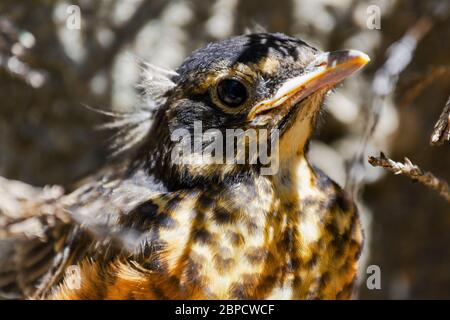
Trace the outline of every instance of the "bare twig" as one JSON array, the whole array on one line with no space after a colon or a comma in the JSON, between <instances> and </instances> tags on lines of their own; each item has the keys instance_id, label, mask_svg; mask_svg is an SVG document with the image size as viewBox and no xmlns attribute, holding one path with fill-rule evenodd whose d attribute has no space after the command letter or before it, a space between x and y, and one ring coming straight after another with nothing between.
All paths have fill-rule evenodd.
<instances>
[{"instance_id":1,"label":"bare twig","mask_svg":"<svg viewBox=\"0 0 450 320\"><path fill-rule=\"evenodd\" d=\"M392 172L397 175L400 174L408 177L415 181L416 181L431 189L438 191L441 196L450 202L450 188L448 183L438 178L431 173L422 171L422 169L412 163L409 159L405 157L405 163L394 161L388 158L381 152L379 157L369 157L369 163L373 166L383 167L387 170Z\"/></svg>"},{"instance_id":2,"label":"bare twig","mask_svg":"<svg viewBox=\"0 0 450 320\"><path fill-rule=\"evenodd\" d=\"M450 76L450 66L440 66L436 67L432 67L427 73L420 77L420 79L413 82L407 89L405 93L401 98L399 105L402 107L410 105L426 88L437 81Z\"/></svg>"},{"instance_id":3,"label":"bare twig","mask_svg":"<svg viewBox=\"0 0 450 320\"><path fill-rule=\"evenodd\" d=\"M434 130L431 136L430 143L432 145L441 145L446 141L450 141L450 97L449 97L442 113L439 119L435 125Z\"/></svg>"}]
</instances>

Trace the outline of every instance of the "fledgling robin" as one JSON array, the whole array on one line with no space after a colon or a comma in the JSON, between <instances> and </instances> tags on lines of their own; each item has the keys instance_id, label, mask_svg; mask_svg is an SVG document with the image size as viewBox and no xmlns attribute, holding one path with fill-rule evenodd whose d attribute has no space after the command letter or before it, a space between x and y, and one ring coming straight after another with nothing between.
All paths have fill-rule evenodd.
<instances>
[{"instance_id":1,"label":"fledgling robin","mask_svg":"<svg viewBox=\"0 0 450 320\"><path fill-rule=\"evenodd\" d=\"M300 40L281 34L258 33L240 36L214 43L194 52L175 72L149 67L149 80L143 85L147 92L147 106L130 115L117 115L111 127L121 127L122 137L117 143L124 153L121 160L82 182L76 190L64 196L58 194L20 202L20 214L3 209L0 236L0 287L2 292L17 293L22 297L52 299L345 299L351 297L363 238L355 205L339 186L308 162L305 152L325 95L334 85L365 65L370 60L365 54L352 50L323 53ZM211 162L211 136L217 137L215 146L230 147L229 129L240 130L237 138L246 146L257 140L273 147L263 160L262 154L245 151L244 161ZM176 158L180 144L184 147L194 147L190 154ZM201 136L195 132L198 123L202 126ZM180 139L173 139L174 133L184 133ZM233 143L233 156L240 152ZM252 130L258 134L242 135ZM270 133L264 137L263 130Z\"/></svg>"}]
</instances>

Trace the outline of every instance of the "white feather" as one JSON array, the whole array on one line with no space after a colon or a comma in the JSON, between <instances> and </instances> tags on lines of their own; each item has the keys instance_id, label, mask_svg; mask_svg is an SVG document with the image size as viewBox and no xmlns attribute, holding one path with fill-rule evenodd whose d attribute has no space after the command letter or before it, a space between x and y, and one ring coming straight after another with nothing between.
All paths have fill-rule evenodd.
<instances>
[{"instance_id":1,"label":"white feather","mask_svg":"<svg viewBox=\"0 0 450 320\"><path fill-rule=\"evenodd\" d=\"M138 105L130 111L122 112L118 112L101 110L87 106L89 109L112 118L112 120L99 126L98 129L113 129L118 131L113 138L111 146L114 156L118 155L139 145L145 138L153 123L152 119L155 111L165 103L167 99L166 96L167 92L174 88L175 84L171 78L179 75L176 72L171 70L155 66L136 57L137 62L141 70L142 82L136 87L145 93Z\"/></svg>"}]
</instances>

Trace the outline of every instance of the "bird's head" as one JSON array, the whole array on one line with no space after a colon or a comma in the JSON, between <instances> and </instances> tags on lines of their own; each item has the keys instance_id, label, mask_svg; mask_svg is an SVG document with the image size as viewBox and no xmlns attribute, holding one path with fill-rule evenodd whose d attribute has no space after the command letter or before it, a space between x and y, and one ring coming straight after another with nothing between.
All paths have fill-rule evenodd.
<instances>
[{"instance_id":1,"label":"bird's head","mask_svg":"<svg viewBox=\"0 0 450 320\"><path fill-rule=\"evenodd\" d=\"M325 93L337 83L365 65L370 60L365 54L352 50L321 52L302 41L282 34L259 33L240 36L210 44L189 56L172 77L173 85L167 92L165 103L158 111L149 138L155 141L145 152L152 167L168 173L172 179L191 183L223 178L251 171L260 173L263 166L270 167L269 162L275 159L280 163L293 162L292 158L301 155L314 127L315 118L321 106ZM252 146L257 146L267 143L266 149ZM244 145L245 149L239 150Z\"/></svg>"}]
</instances>

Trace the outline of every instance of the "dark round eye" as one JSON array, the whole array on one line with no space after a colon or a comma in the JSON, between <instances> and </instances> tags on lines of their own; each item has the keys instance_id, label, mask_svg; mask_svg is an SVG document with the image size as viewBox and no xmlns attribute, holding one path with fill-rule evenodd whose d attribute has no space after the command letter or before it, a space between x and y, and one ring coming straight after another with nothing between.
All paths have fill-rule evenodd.
<instances>
[{"instance_id":1,"label":"dark round eye","mask_svg":"<svg viewBox=\"0 0 450 320\"><path fill-rule=\"evenodd\" d=\"M221 102L230 107L236 107L240 106L246 102L248 98L248 94L246 86L239 81L235 79L224 79L219 82L217 86L217 95Z\"/></svg>"}]
</instances>

